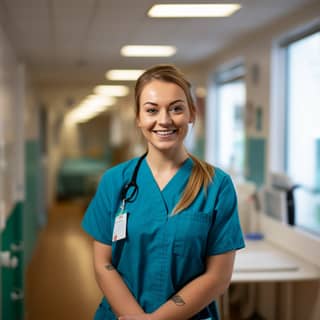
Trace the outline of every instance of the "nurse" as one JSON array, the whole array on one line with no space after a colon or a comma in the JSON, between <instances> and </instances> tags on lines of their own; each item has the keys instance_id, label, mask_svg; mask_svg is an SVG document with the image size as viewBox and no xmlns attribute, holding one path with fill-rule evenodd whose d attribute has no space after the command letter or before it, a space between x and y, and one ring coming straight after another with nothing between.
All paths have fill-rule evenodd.
<instances>
[{"instance_id":1,"label":"nurse","mask_svg":"<svg viewBox=\"0 0 320 320\"><path fill-rule=\"evenodd\" d=\"M104 297L95 314L94 320L156 320L219 319L215 300L229 287L236 250L245 247L238 218L236 194L230 178L225 172L198 159L189 153L183 143L187 133L189 124L194 122L196 117L196 109L190 90L190 85L184 76L176 67L169 65L157 65L146 70L137 81L135 89L136 122L147 142L147 153L143 156L120 164L106 171L100 182L96 193L86 212L82 224L83 228L93 237L93 255L96 278Z\"/></svg>"}]
</instances>

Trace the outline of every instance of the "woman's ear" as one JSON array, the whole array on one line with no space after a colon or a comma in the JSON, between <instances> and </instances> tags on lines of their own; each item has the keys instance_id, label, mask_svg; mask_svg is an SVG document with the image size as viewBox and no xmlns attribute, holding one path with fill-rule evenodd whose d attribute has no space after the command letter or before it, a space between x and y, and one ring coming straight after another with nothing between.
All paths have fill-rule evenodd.
<instances>
[{"instance_id":1,"label":"woman's ear","mask_svg":"<svg viewBox=\"0 0 320 320\"><path fill-rule=\"evenodd\" d=\"M195 112L191 112L190 116L189 123L192 123L194 125L196 119L196 115Z\"/></svg>"},{"instance_id":2,"label":"woman's ear","mask_svg":"<svg viewBox=\"0 0 320 320\"><path fill-rule=\"evenodd\" d=\"M139 117L136 117L136 126L140 128L141 127L141 123L140 122Z\"/></svg>"}]
</instances>

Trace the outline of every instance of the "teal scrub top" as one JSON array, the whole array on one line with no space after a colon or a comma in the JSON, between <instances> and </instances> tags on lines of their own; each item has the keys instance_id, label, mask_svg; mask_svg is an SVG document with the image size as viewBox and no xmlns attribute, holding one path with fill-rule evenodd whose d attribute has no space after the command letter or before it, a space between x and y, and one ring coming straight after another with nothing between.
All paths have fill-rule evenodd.
<instances>
[{"instance_id":1,"label":"teal scrub top","mask_svg":"<svg viewBox=\"0 0 320 320\"><path fill-rule=\"evenodd\" d=\"M132 176L138 157L107 170L101 179L96 193L87 210L82 222L83 229L96 240L112 247L112 263L142 308L149 313L157 309L189 282L200 275L205 271L206 257L223 253L244 247L244 242L240 226L237 209L237 199L233 184L229 176L219 168L215 168L213 180L206 190L201 190L192 204L186 209L175 215L171 215L172 210L178 202L188 181L193 165L192 159L188 158L179 169L163 190L160 190L145 158L142 162L137 177L138 192L134 201L126 204L127 220L127 235L125 239L112 243L112 236L115 217L119 210L121 204L120 193L125 184L131 181ZM104 297L96 313L95 320L105 319L110 320L117 319ZM215 302L213 302L192 319L219 319Z\"/></svg>"}]
</instances>

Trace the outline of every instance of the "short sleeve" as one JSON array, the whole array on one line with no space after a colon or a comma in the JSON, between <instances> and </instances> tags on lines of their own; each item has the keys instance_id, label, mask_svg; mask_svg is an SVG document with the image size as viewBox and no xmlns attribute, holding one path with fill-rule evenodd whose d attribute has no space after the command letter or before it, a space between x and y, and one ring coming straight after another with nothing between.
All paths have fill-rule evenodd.
<instances>
[{"instance_id":1,"label":"short sleeve","mask_svg":"<svg viewBox=\"0 0 320 320\"><path fill-rule=\"evenodd\" d=\"M82 226L84 230L96 240L105 244L112 245L112 240L111 213L112 207L111 198L112 200L111 187L112 183L109 180L106 172L101 179L94 197L90 203L82 221Z\"/></svg>"},{"instance_id":2,"label":"short sleeve","mask_svg":"<svg viewBox=\"0 0 320 320\"><path fill-rule=\"evenodd\" d=\"M217 200L214 211L214 217L211 229L210 228L207 246L207 256L220 254L226 252L243 248L245 245L238 215L237 200L236 192L230 177L227 174L223 179L217 195Z\"/></svg>"}]
</instances>

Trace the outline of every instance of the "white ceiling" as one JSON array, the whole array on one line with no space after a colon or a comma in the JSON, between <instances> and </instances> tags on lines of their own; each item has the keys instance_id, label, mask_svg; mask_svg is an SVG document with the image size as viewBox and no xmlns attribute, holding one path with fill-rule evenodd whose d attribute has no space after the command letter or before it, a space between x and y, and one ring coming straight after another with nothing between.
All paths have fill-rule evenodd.
<instances>
[{"instance_id":1,"label":"white ceiling","mask_svg":"<svg viewBox=\"0 0 320 320\"><path fill-rule=\"evenodd\" d=\"M173 63L182 66L196 63L248 33L286 15L300 7L316 2L315 0L252 0L232 1L242 3L240 11L228 18L172 19L150 19L146 13L153 3L187 3L191 1L111 0L0 0L0 20L5 31L21 59L29 65L34 77L41 81L53 81L59 79L83 80L87 77L94 77L103 78L104 72L111 68L143 68L155 63ZM120 56L120 47L129 44L157 44L176 45L178 54L170 58L125 58ZM215 2L231 2L229 1L198 1L202 3Z\"/></svg>"}]
</instances>

